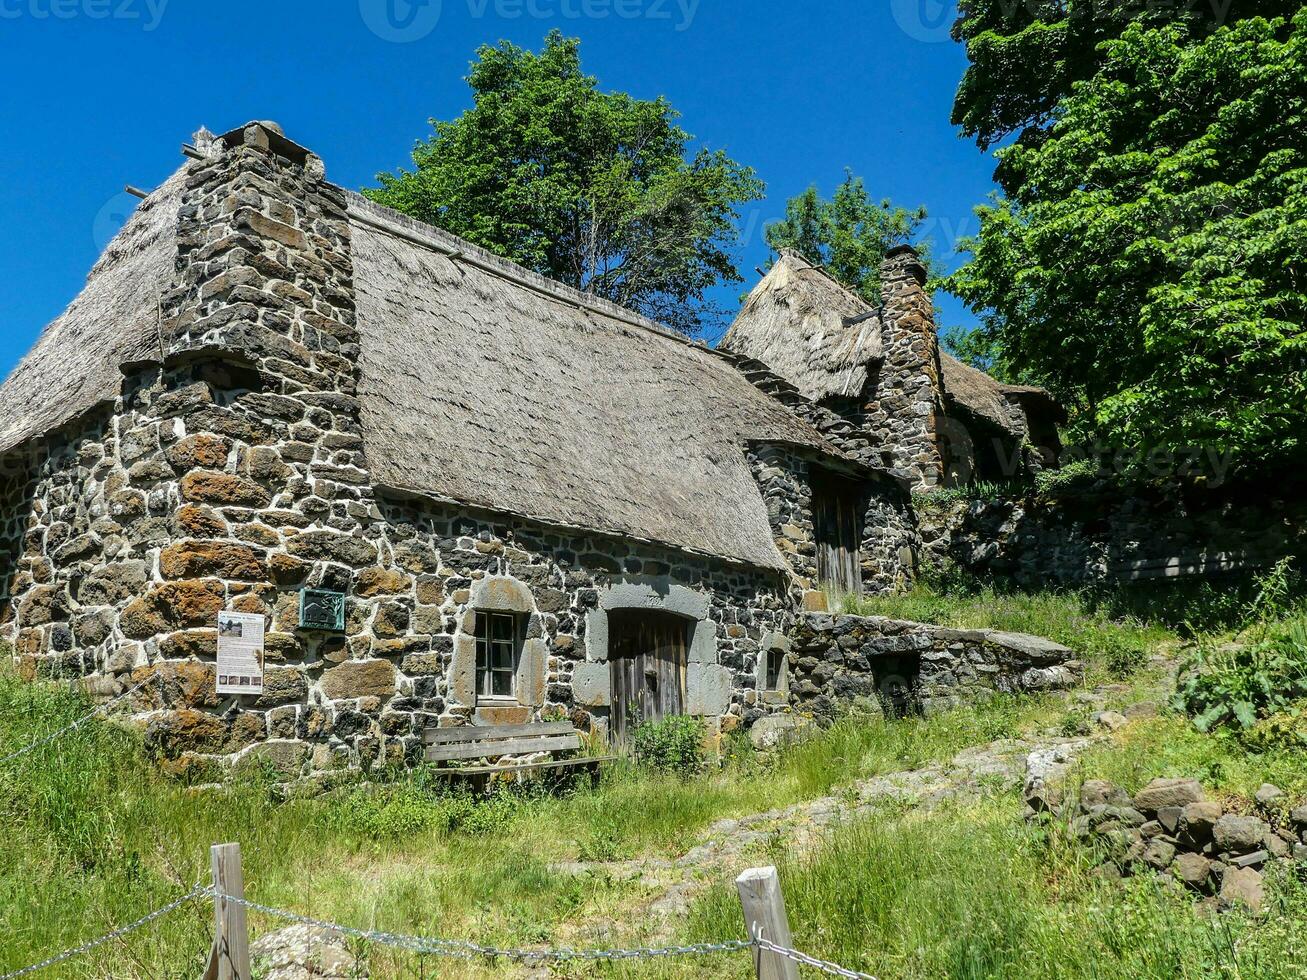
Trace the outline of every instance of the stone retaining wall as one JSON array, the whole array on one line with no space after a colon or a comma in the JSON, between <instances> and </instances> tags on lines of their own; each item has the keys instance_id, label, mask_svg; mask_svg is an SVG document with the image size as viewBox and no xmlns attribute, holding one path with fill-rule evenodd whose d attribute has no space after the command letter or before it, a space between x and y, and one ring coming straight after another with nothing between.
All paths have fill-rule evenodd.
<instances>
[{"instance_id":1,"label":"stone retaining wall","mask_svg":"<svg viewBox=\"0 0 1307 980\"><path fill-rule=\"evenodd\" d=\"M799 617L790 632L789 685L795 710L830 719L841 705L856 703L871 706L896 699L904 688L910 689L909 704L899 706L930 714L996 694L1064 689L1079 682L1083 671L1072 650L1038 637L990 630L961 630L886 618L847 615L807 614Z\"/></svg>"},{"instance_id":2,"label":"stone retaining wall","mask_svg":"<svg viewBox=\"0 0 1307 980\"><path fill-rule=\"evenodd\" d=\"M1194 497L1141 490L1137 495L1116 488L1048 499L1018 498L942 502L921 496L915 500L925 558L937 567L953 565L970 574L1008 578L1023 586L1069 585L1215 575L1265 567L1286 555L1301 555L1307 510L1300 502L1276 502L1260 489L1245 499L1235 492Z\"/></svg>"}]
</instances>

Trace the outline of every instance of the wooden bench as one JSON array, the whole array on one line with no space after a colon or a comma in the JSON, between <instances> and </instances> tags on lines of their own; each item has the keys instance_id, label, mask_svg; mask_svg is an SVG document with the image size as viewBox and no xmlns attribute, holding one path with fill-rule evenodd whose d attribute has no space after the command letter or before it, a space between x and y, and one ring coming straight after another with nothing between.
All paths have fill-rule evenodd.
<instances>
[{"instance_id":1,"label":"wooden bench","mask_svg":"<svg viewBox=\"0 0 1307 980\"><path fill-rule=\"evenodd\" d=\"M522 755L575 751L582 747L581 735L568 721L502 726L464 726L444 728L428 728L424 734L426 761L444 763ZM615 755L596 758L559 759L502 766L486 765L466 767L439 767L435 772L455 776L476 776L588 767L596 777L599 765L615 760Z\"/></svg>"}]
</instances>

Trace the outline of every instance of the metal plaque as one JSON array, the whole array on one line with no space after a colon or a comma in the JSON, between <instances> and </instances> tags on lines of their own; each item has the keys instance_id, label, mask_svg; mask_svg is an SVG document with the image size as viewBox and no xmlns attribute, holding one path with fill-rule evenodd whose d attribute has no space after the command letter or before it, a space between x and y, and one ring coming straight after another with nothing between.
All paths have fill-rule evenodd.
<instances>
[{"instance_id":1,"label":"metal plaque","mask_svg":"<svg viewBox=\"0 0 1307 980\"><path fill-rule=\"evenodd\" d=\"M336 632L345 632L345 594L327 590L304 588L300 595L300 628Z\"/></svg>"}]
</instances>

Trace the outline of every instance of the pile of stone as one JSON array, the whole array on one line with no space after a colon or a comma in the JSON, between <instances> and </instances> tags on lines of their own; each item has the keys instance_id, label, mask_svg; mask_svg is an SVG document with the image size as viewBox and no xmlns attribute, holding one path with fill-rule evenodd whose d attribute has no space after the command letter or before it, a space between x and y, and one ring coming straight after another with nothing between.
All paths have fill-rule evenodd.
<instances>
[{"instance_id":1,"label":"pile of stone","mask_svg":"<svg viewBox=\"0 0 1307 980\"><path fill-rule=\"evenodd\" d=\"M1132 797L1108 780L1089 780L1082 785L1078 798L1062 799L1057 791L1042 788L1029 796L1030 814L1048 810L1069 820L1070 833L1082 841L1100 844L1108 855L1101 872L1112 876L1151 871L1178 882L1225 908L1237 903L1259 910L1264 897L1263 874L1272 861L1295 862L1307 871L1307 804L1291 808L1282 790L1267 783L1256 793L1256 814L1229 812L1219 803L1207 798L1198 780L1157 778Z\"/></svg>"}]
</instances>

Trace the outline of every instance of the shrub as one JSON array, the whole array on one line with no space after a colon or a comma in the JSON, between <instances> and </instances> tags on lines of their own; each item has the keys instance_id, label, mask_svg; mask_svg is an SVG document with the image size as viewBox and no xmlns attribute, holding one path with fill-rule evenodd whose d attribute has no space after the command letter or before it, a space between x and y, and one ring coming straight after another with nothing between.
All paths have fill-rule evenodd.
<instances>
[{"instance_id":1,"label":"shrub","mask_svg":"<svg viewBox=\"0 0 1307 980\"><path fill-rule=\"evenodd\" d=\"M704 733L701 724L695 719L685 716L670 716L659 721L644 723L636 728L633 737L633 749L636 759L643 765L654 769L673 772L689 772L702 768L705 759L703 747Z\"/></svg>"},{"instance_id":2,"label":"shrub","mask_svg":"<svg viewBox=\"0 0 1307 980\"><path fill-rule=\"evenodd\" d=\"M1242 731L1252 729L1259 720L1289 708L1293 701L1307 696L1307 623L1299 619L1265 640L1245 645L1215 646L1209 643L1203 644L1191 659L1174 700L1174 705L1192 716L1196 727L1205 732L1226 724Z\"/></svg>"}]
</instances>

